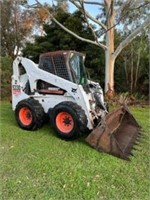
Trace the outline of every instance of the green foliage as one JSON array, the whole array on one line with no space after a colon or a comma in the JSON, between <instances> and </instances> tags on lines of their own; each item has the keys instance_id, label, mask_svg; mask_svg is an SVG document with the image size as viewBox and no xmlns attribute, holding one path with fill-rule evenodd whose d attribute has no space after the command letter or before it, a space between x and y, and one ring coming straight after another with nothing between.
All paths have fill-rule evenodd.
<instances>
[{"instance_id":1,"label":"green foliage","mask_svg":"<svg viewBox=\"0 0 150 200\"><path fill-rule=\"evenodd\" d=\"M11 109L11 105L7 102L1 102L1 175L1 185L2 199L5 200L23 200L27 199L52 200L84 200L82 199L91 200L148 200L149 198L149 127L149 123L147 119L149 116L149 112L147 107L143 108L139 107L131 107L132 113L133 113L145 132L143 133L146 139L141 139L140 144L136 147L140 150L134 152L135 157L132 157L131 162L124 161L107 154L98 152L90 147L85 142L84 137L79 140L67 142L56 137L52 129L48 124L39 130L35 132L26 131L19 128L16 123L13 111Z\"/></svg>"},{"instance_id":2,"label":"green foliage","mask_svg":"<svg viewBox=\"0 0 150 200\"><path fill-rule=\"evenodd\" d=\"M115 87L117 92L122 92L139 93L148 96L149 92L149 68L148 70L149 62L149 48L148 35L147 37L145 33L143 33L134 40L124 49L122 51L118 58L117 58L115 66ZM122 37L118 35L118 41Z\"/></svg>"},{"instance_id":3,"label":"green foliage","mask_svg":"<svg viewBox=\"0 0 150 200\"><path fill-rule=\"evenodd\" d=\"M9 97L10 97L11 89L11 83L12 67L12 58L8 57L2 57L0 58L1 62L0 74L1 78L1 89L0 94L1 92L1 98L3 99Z\"/></svg>"},{"instance_id":4,"label":"green foliage","mask_svg":"<svg viewBox=\"0 0 150 200\"><path fill-rule=\"evenodd\" d=\"M28 23L33 21L32 20L31 16L33 16L33 14L30 10L22 9L21 6L22 4L23 6L26 1L24 0L3 0L5 1L0 1L1 11L1 36L1 50L2 56L7 56L7 55L13 58L14 58L14 50L16 50L16 55L21 47L22 47L24 39L28 36L32 29L31 25Z\"/></svg>"},{"instance_id":5,"label":"green foliage","mask_svg":"<svg viewBox=\"0 0 150 200\"><path fill-rule=\"evenodd\" d=\"M79 40L75 38L71 35L62 30L58 25L53 22L49 25L45 24L44 25L45 36L36 36L35 38L35 42L33 43L27 43L27 44L24 50L24 55L31 58L37 63L39 59L39 55L44 52L50 51L63 50L74 50L85 53L87 55L85 64L90 74L90 75L92 79L100 81L103 86L104 78L104 51L100 48L95 46ZM91 33L91 30L85 25L83 16L80 12L76 12L72 14L64 12L64 11L59 8L56 13L57 13L55 17L56 17L59 22L63 24L71 30L82 37L84 37L88 39L93 39L93 37Z\"/></svg>"}]
</instances>

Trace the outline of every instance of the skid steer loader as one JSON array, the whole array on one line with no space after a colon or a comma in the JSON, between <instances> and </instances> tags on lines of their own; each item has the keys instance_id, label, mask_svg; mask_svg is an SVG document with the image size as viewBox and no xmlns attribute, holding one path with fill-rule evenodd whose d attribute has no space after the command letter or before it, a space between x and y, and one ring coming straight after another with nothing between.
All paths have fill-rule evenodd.
<instances>
[{"instance_id":1,"label":"skid steer loader","mask_svg":"<svg viewBox=\"0 0 150 200\"><path fill-rule=\"evenodd\" d=\"M68 140L74 139L78 137L83 133L89 132L86 142L99 151L103 151L124 159L129 159L133 145L140 134L140 127L134 118L125 106L124 106L113 112L108 114L106 103L105 103L102 89L98 83L88 80L84 64L85 55L74 51L57 51L55 52L48 52L40 55L39 64L36 64L29 59L17 56L13 63L12 88L12 107L15 112L16 121L21 128L27 130L35 130L41 127L48 115L56 133L60 138Z\"/></svg>"}]
</instances>

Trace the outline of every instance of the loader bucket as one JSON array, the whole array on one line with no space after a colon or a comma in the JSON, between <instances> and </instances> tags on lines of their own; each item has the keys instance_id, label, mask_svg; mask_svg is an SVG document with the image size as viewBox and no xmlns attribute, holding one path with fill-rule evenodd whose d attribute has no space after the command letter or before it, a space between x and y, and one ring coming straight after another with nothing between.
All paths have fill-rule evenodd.
<instances>
[{"instance_id":1,"label":"loader bucket","mask_svg":"<svg viewBox=\"0 0 150 200\"><path fill-rule=\"evenodd\" d=\"M86 139L87 143L94 148L99 151L102 151L111 154L115 156L126 160L130 160L128 156L132 155L131 151L133 147L133 145L137 143L136 142L141 134L140 133L140 128L141 128L135 119L129 111L125 106L123 106L118 109L110 113L104 118L101 120L101 124L96 127L88 136Z\"/></svg>"}]
</instances>

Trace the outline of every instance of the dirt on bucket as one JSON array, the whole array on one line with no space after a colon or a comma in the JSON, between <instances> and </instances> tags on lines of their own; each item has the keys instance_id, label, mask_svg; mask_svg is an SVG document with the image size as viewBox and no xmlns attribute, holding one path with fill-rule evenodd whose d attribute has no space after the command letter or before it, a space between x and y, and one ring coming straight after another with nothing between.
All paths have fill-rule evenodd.
<instances>
[{"instance_id":1,"label":"dirt on bucket","mask_svg":"<svg viewBox=\"0 0 150 200\"><path fill-rule=\"evenodd\" d=\"M104 118L101 120L101 124L96 127L88 136L85 141L91 146L96 149L96 150L105 152L126 160L129 160L129 156L133 154L131 152L132 150L134 145L140 136L141 134L140 132L141 128L140 126L135 119L126 106L123 106L118 109L110 113Z\"/></svg>"}]
</instances>

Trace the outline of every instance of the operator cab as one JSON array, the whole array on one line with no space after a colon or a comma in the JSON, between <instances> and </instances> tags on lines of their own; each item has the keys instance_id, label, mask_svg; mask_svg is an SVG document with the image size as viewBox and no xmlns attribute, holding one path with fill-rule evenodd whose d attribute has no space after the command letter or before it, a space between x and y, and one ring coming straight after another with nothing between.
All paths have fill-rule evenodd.
<instances>
[{"instance_id":1,"label":"operator cab","mask_svg":"<svg viewBox=\"0 0 150 200\"><path fill-rule=\"evenodd\" d=\"M85 56L84 54L73 51L57 51L55 52L51 52L45 53L40 56L39 67L41 69L53 74L70 81L75 83L78 84L84 85L87 84L87 78L84 64Z\"/></svg>"}]
</instances>

